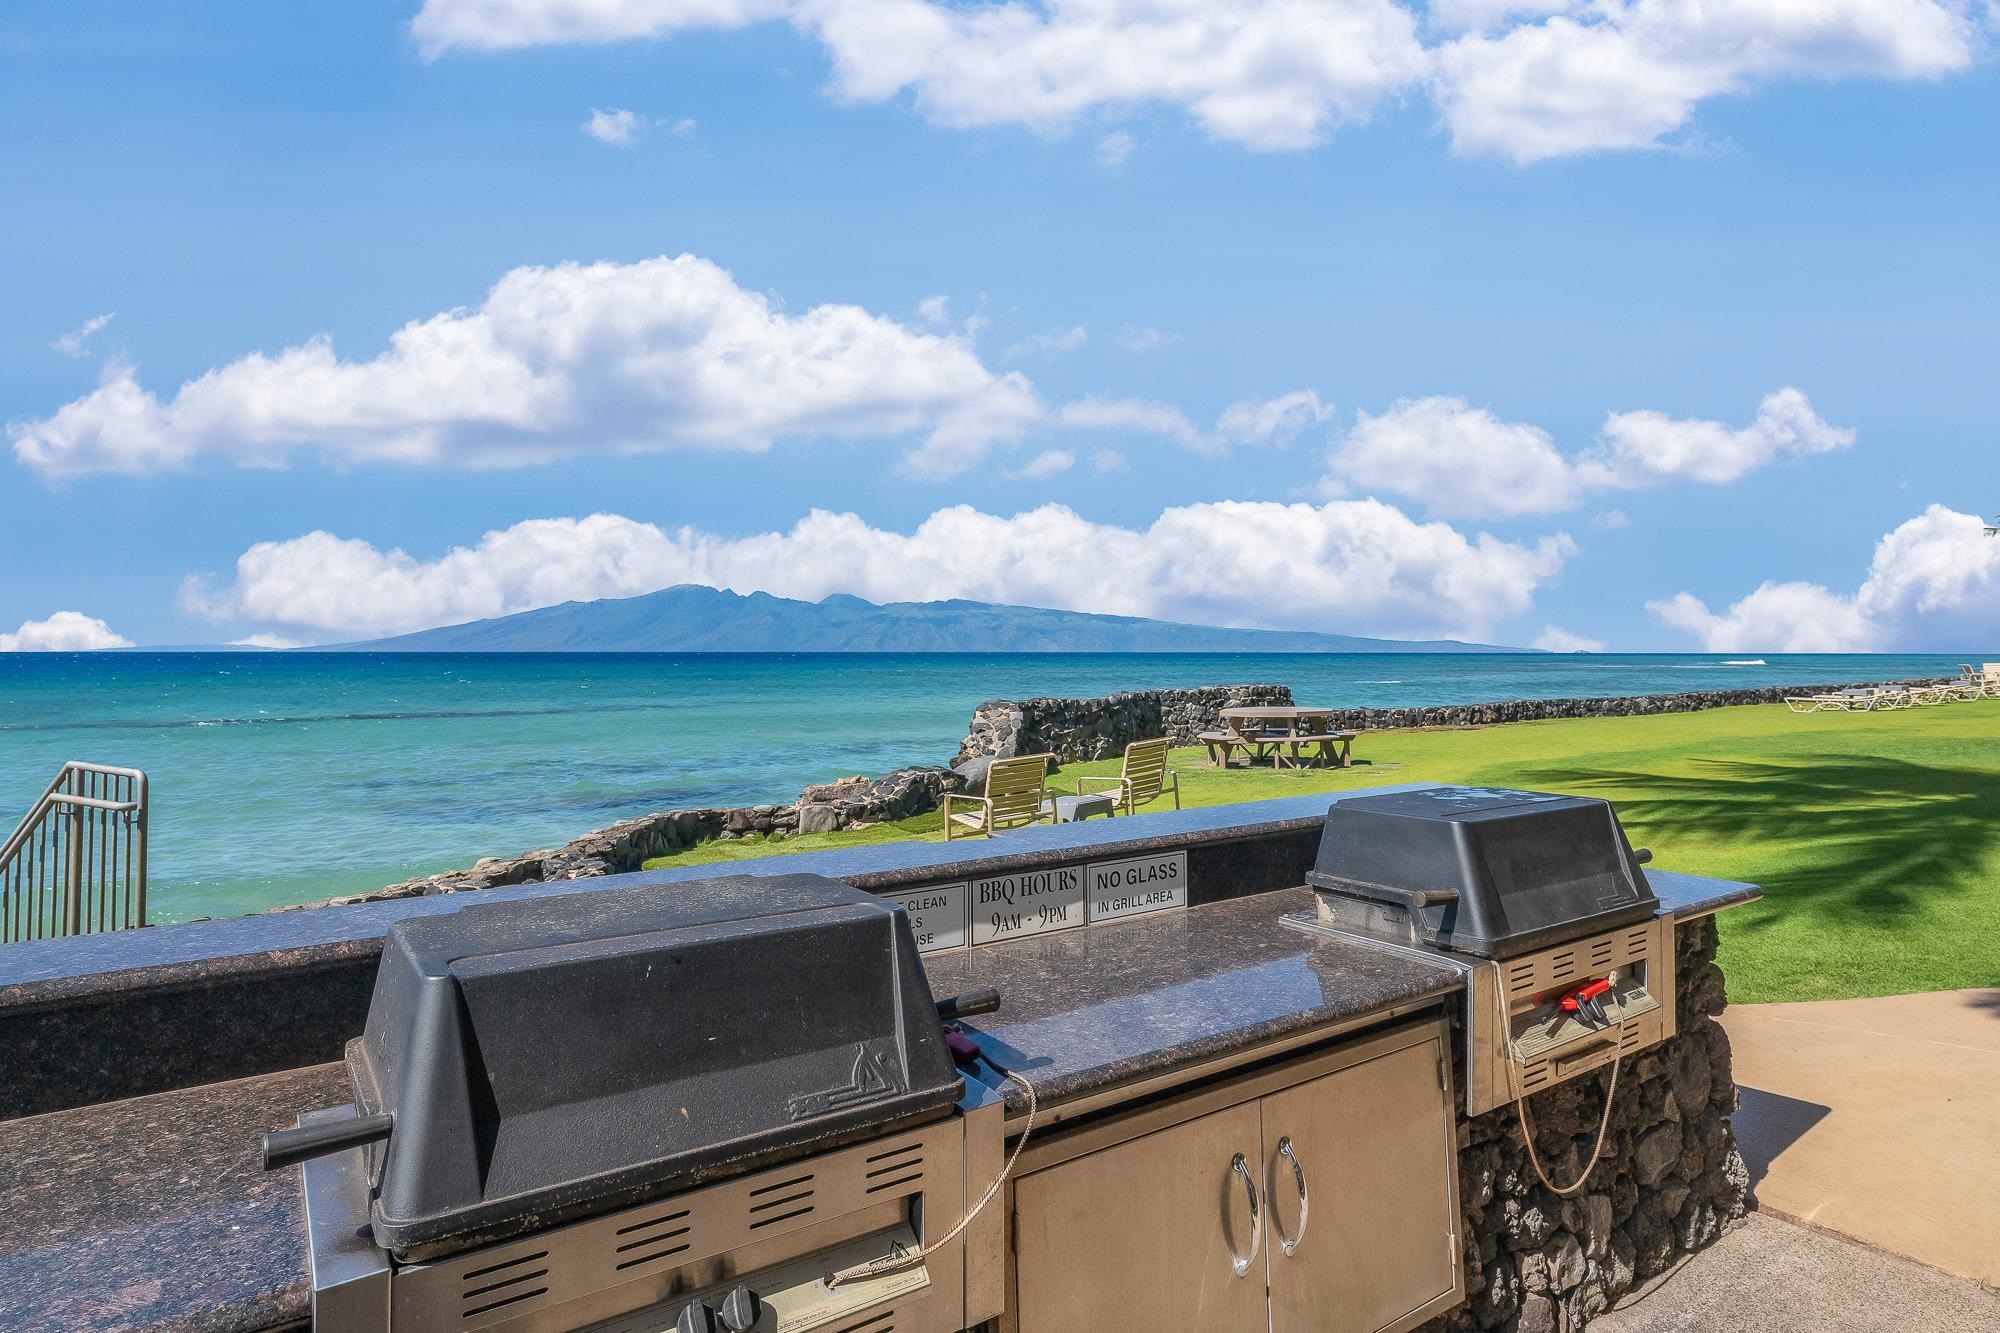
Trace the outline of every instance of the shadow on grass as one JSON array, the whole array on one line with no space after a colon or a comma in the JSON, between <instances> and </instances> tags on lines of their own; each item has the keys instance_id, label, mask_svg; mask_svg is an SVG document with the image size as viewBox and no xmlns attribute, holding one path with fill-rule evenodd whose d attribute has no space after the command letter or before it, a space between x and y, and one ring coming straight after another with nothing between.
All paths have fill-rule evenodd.
<instances>
[{"instance_id":1,"label":"shadow on grass","mask_svg":"<svg viewBox=\"0 0 2000 1333\"><path fill-rule=\"evenodd\" d=\"M1829 921L1897 930L1915 926L1919 911L1943 898L1994 890L1984 866L2000 844L2000 781L1993 772L1863 756L1830 756L1795 765L1719 760L1691 760L1692 771L1665 775L1613 770L1542 767L1512 774L1528 786L1602 796L1613 801L1634 839L1652 843L1666 865L1675 865L1674 844L1682 838L1726 839L1746 844L1728 855L1729 872L1763 885L1767 900L1743 912L1742 925L1752 929L1807 910Z\"/></svg>"}]
</instances>

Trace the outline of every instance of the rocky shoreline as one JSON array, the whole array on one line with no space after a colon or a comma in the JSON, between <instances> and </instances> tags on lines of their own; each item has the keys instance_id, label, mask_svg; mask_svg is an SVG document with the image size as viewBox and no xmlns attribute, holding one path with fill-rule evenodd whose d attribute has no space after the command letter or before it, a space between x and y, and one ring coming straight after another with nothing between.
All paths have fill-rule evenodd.
<instances>
[{"instance_id":1,"label":"rocky shoreline","mask_svg":"<svg viewBox=\"0 0 2000 1333\"><path fill-rule=\"evenodd\" d=\"M592 831L562 846L508 858L486 857L469 868L427 876L325 902L347 904L636 871L647 860L676 853L706 841L830 832L916 816L937 809L947 792L977 791L992 759L1047 752L1061 762L1089 761L1119 754L1131 741L1168 735L1179 745L1194 745L1200 732L1217 728L1222 707L1292 704L1289 686L1263 683L1124 692L1091 699L990 700L977 706L951 763L909 766L874 779L858 775L808 787L790 804L689 808L649 814ZM1652 695L1502 701L1478 704L1337 710L1334 725L1349 731L1482 726L1521 721L1652 715L1782 701L1787 694L1859 687L1822 684Z\"/></svg>"}]
</instances>

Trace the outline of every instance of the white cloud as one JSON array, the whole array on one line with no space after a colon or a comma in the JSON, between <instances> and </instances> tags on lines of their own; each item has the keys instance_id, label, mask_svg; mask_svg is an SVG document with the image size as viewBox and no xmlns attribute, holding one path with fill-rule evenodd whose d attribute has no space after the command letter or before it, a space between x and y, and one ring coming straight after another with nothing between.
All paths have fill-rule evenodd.
<instances>
[{"instance_id":1,"label":"white cloud","mask_svg":"<svg viewBox=\"0 0 2000 1333\"><path fill-rule=\"evenodd\" d=\"M1487 409L1473 407L1462 398L1437 396L1400 400L1380 416L1358 411L1355 426L1330 452L1331 478L1337 486L1393 492L1421 500L1429 512L1440 515L1502 517L1553 512L1572 507L1581 491L1572 470L1545 431L1529 424L1504 422Z\"/></svg>"},{"instance_id":2,"label":"white cloud","mask_svg":"<svg viewBox=\"0 0 2000 1333\"><path fill-rule=\"evenodd\" d=\"M1707 652L1767 651L1811 653L1867 652L1876 650L1880 642L1877 630L1849 600L1818 585L1803 582L1765 583L1721 613L1712 613L1704 603L1684 591L1665 601L1647 601L1647 608L1665 624L1693 636Z\"/></svg>"},{"instance_id":3,"label":"white cloud","mask_svg":"<svg viewBox=\"0 0 2000 1333\"><path fill-rule=\"evenodd\" d=\"M1207 437L1178 407L1151 400L1092 395L1064 405L1057 414L1058 423L1073 428L1095 430L1125 430L1159 435L1198 451L1207 447Z\"/></svg>"},{"instance_id":4,"label":"white cloud","mask_svg":"<svg viewBox=\"0 0 2000 1333\"><path fill-rule=\"evenodd\" d=\"M133 647L132 642L111 630L105 621L76 611L59 611L42 620L24 621L14 633L0 632L0 652L74 652Z\"/></svg>"},{"instance_id":5,"label":"white cloud","mask_svg":"<svg viewBox=\"0 0 2000 1333\"><path fill-rule=\"evenodd\" d=\"M307 641L282 635L267 633L258 633L229 641L231 646L271 650L285 650L304 646Z\"/></svg>"},{"instance_id":6,"label":"white cloud","mask_svg":"<svg viewBox=\"0 0 2000 1333\"><path fill-rule=\"evenodd\" d=\"M115 318L115 312L92 316L77 328L60 335L49 344L51 349L63 355L80 358L87 355L89 341Z\"/></svg>"},{"instance_id":7,"label":"white cloud","mask_svg":"<svg viewBox=\"0 0 2000 1333\"><path fill-rule=\"evenodd\" d=\"M1568 153L1656 147L1687 124L1700 102L1788 79L1934 79L1969 66L1978 39L1974 0L1441 0L1422 7L1385 0L1016 0L965 6L936 0L426 0L411 28L424 53L655 38L694 28L722 29L781 19L824 45L833 64L832 93L848 101L875 103L905 97L933 122L962 127L1013 123L1060 134L1086 118L1162 104L1182 108L1210 137L1260 150L1295 149L1319 142L1335 126L1365 120L1384 100L1427 90L1461 152L1498 154L1523 163Z\"/></svg>"},{"instance_id":8,"label":"white cloud","mask_svg":"<svg viewBox=\"0 0 2000 1333\"><path fill-rule=\"evenodd\" d=\"M1043 480L1066 472L1075 466L1076 456L1072 451L1061 449L1051 449L1040 453L1024 465L1007 473L1010 478L1026 480Z\"/></svg>"},{"instance_id":9,"label":"white cloud","mask_svg":"<svg viewBox=\"0 0 2000 1333\"><path fill-rule=\"evenodd\" d=\"M1136 146L1136 141L1131 134L1121 131L1113 131L1100 138L1093 151L1093 157L1098 164L1107 168L1119 166L1129 159Z\"/></svg>"},{"instance_id":10,"label":"white cloud","mask_svg":"<svg viewBox=\"0 0 2000 1333\"><path fill-rule=\"evenodd\" d=\"M628 109L615 109L609 112L594 108L589 117L581 126L583 132L602 143L619 148L630 148L649 125L649 121Z\"/></svg>"},{"instance_id":11,"label":"white cloud","mask_svg":"<svg viewBox=\"0 0 2000 1333\"><path fill-rule=\"evenodd\" d=\"M1791 386L1765 396L1751 425L1739 428L1715 421L1672 418L1654 410L1609 413L1594 445L1572 458L1562 455L1549 433L1532 424L1504 421L1490 410L1447 395L1401 400L1379 416L1358 411L1355 425L1329 452L1326 492L1384 491L1419 500L1431 514L1456 517L1511 517L1559 512L1574 507L1596 490L1645 488L1680 479L1715 484L1733 482L1754 469L1792 458L1848 448L1857 433L1831 426L1817 414L1804 393ZM1613 509L1595 520L1602 527L1624 526L1627 516Z\"/></svg>"},{"instance_id":12,"label":"white cloud","mask_svg":"<svg viewBox=\"0 0 2000 1333\"><path fill-rule=\"evenodd\" d=\"M934 325L944 325L949 323L949 296L944 294L934 294L923 298L918 302L917 309L919 316L927 322Z\"/></svg>"},{"instance_id":13,"label":"white cloud","mask_svg":"<svg viewBox=\"0 0 2000 1333\"><path fill-rule=\"evenodd\" d=\"M16 459L50 477L93 472L144 473L209 458L245 466L281 466L303 451L340 461L488 467L526 464L588 452L626 453L684 446L755 452L785 438L918 438L908 460L920 472L943 474L969 467L993 443L1012 440L1046 413L1027 378L988 370L966 336L921 331L852 305L820 305L794 316L705 259L687 255L636 262L518 268L503 276L478 307L448 311L402 327L374 359L342 360L324 336L270 355L255 352L185 383L167 400L142 388L131 365L109 364L97 389L45 418L7 425Z\"/></svg>"},{"instance_id":14,"label":"white cloud","mask_svg":"<svg viewBox=\"0 0 2000 1333\"><path fill-rule=\"evenodd\" d=\"M1851 597L1809 582L1766 582L1719 613L1686 591L1646 605L1662 622L1695 638L1708 651L1862 652L1867 651L1984 651L1992 642L2000 617L2000 539L1985 537L1981 518L1935 504L1881 538L1865 579Z\"/></svg>"},{"instance_id":15,"label":"white cloud","mask_svg":"<svg viewBox=\"0 0 2000 1333\"><path fill-rule=\"evenodd\" d=\"M684 139L692 138L696 132L698 126L695 117L682 117L673 122L671 126L671 131L676 137Z\"/></svg>"},{"instance_id":16,"label":"white cloud","mask_svg":"<svg viewBox=\"0 0 2000 1333\"><path fill-rule=\"evenodd\" d=\"M1334 415L1332 405L1323 404L1315 390L1299 390L1268 399L1246 398L1230 404L1219 416L1215 434L1231 444L1255 444L1274 443L1288 445L1306 430L1323 423Z\"/></svg>"},{"instance_id":17,"label":"white cloud","mask_svg":"<svg viewBox=\"0 0 2000 1333\"><path fill-rule=\"evenodd\" d=\"M1514 26L1494 21L1514 6L1476 2L1446 9L1472 29L1436 48L1432 90L1459 151L1498 153L1520 163L1591 150L1652 148L1687 123L1698 103L1776 80L1869 77L1907 80L1935 78L1968 66L1972 51L1972 26L1957 0L1580 0L1522 7L1541 21Z\"/></svg>"},{"instance_id":18,"label":"white cloud","mask_svg":"<svg viewBox=\"0 0 2000 1333\"><path fill-rule=\"evenodd\" d=\"M1125 350L1138 353L1150 352L1177 340L1178 335L1168 335L1153 327L1127 328L1114 337L1114 342Z\"/></svg>"},{"instance_id":19,"label":"white cloud","mask_svg":"<svg viewBox=\"0 0 2000 1333\"><path fill-rule=\"evenodd\" d=\"M1131 431L1161 436L1204 456L1219 457L1237 445L1289 444L1302 431L1325 420L1332 412L1312 390L1298 390L1269 399L1245 398L1225 406L1212 430L1202 430L1180 408L1154 400L1089 396L1064 405L1055 416L1060 425L1078 429Z\"/></svg>"},{"instance_id":20,"label":"white cloud","mask_svg":"<svg viewBox=\"0 0 2000 1333\"><path fill-rule=\"evenodd\" d=\"M1576 634L1555 626L1546 626L1533 642L1532 647L1553 653L1602 653L1607 646L1603 641Z\"/></svg>"},{"instance_id":21,"label":"white cloud","mask_svg":"<svg viewBox=\"0 0 2000 1333\"><path fill-rule=\"evenodd\" d=\"M1100 475L1122 472L1128 469L1128 462L1125 455L1121 451L1110 449L1100 449L1093 452L1091 462L1093 470Z\"/></svg>"},{"instance_id":22,"label":"white cloud","mask_svg":"<svg viewBox=\"0 0 2000 1333\"><path fill-rule=\"evenodd\" d=\"M1088 340L1087 326L1079 324L1066 329L1045 330L1025 337L1009 347L1003 358L1010 361L1031 354L1059 354L1074 351Z\"/></svg>"},{"instance_id":23,"label":"white cloud","mask_svg":"<svg viewBox=\"0 0 2000 1333\"><path fill-rule=\"evenodd\" d=\"M1591 526L1606 530L1621 530L1629 527L1631 523L1629 516L1622 509L1612 508L1599 513L1591 519Z\"/></svg>"},{"instance_id":24,"label":"white cloud","mask_svg":"<svg viewBox=\"0 0 2000 1333\"><path fill-rule=\"evenodd\" d=\"M796 7L794 0L427 0L411 22L411 33L428 59L452 49L503 50L550 44L603 43L664 36L677 31L705 28L730 28L785 15Z\"/></svg>"},{"instance_id":25,"label":"white cloud","mask_svg":"<svg viewBox=\"0 0 2000 1333\"><path fill-rule=\"evenodd\" d=\"M1440 522L1421 523L1377 501L1341 501L1318 505L1230 501L1169 508L1143 530L1096 523L1053 503L1006 518L961 505L939 510L908 534L873 527L856 515L815 511L788 530L732 538L691 528L668 530L614 515L525 521L429 560L323 532L255 545L238 558L232 583L220 588L190 579L182 603L199 614L299 630L373 636L499 615L570 600L630 596L684 581L812 599L843 591L883 602L956 597L1217 623L1434 637L1484 637L1498 621L1531 609L1534 593L1576 549L1561 533L1530 545L1467 536Z\"/></svg>"},{"instance_id":26,"label":"white cloud","mask_svg":"<svg viewBox=\"0 0 2000 1333\"><path fill-rule=\"evenodd\" d=\"M1670 418L1656 410L1611 413L1601 430L1598 445L1578 460L1578 474L1589 485L1632 489L1680 478L1715 484L1733 482L1752 470L1791 457L1831 452L1851 447L1857 432L1832 426L1817 414L1804 392L1788 386L1763 398L1752 425L1740 429L1709 420Z\"/></svg>"}]
</instances>

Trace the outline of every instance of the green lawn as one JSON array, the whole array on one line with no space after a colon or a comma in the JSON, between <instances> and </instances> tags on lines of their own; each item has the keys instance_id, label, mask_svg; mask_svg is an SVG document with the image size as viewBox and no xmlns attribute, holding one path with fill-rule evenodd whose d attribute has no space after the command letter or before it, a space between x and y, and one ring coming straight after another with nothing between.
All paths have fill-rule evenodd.
<instances>
[{"instance_id":1,"label":"green lawn","mask_svg":"<svg viewBox=\"0 0 2000 1333\"><path fill-rule=\"evenodd\" d=\"M1776 705L1651 717L1522 723L1472 730L1375 733L1356 741L1356 768L1333 772L1213 771L1198 751L1176 752L1187 805L1203 805L1419 780L1504 785L1600 796L1615 802L1634 843L1651 847L1661 868L1757 882L1768 897L1720 917L1731 997L1742 1002L1836 998L2000 984L2000 700L1877 714L1793 715ZM940 815L838 834L711 843L647 866L717 863L775 854L942 836ZM1069 791L1076 776L1116 771L1111 762L1066 765L1053 784Z\"/></svg>"}]
</instances>

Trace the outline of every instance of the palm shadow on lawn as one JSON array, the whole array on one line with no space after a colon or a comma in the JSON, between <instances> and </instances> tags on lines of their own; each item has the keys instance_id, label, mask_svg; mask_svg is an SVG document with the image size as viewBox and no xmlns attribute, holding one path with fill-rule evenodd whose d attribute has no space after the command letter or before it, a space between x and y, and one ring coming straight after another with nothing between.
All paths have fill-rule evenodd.
<instances>
[{"instance_id":1,"label":"palm shadow on lawn","mask_svg":"<svg viewBox=\"0 0 2000 1333\"><path fill-rule=\"evenodd\" d=\"M2000 843L2000 779L1991 771L1921 764L1890 758L1831 756L1795 765L1708 759L1693 760L1694 774L1661 775L1618 770L1544 767L1516 771L1512 776L1532 787L1600 796L1613 801L1633 838L1653 844L1664 863L1700 873L1716 873L1678 861L1673 846L1684 837L1724 838L1746 844L1728 854L1729 872L1762 885L1767 899L1741 910L1740 925L1752 931L1804 911L1841 924L1871 926L1895 932L1917 928L1919 908L1939 898L1991 887L1976 874ZM1759 867L1758 845L1770 848L1770 864Z\"/></svg>"}]
</instances>

